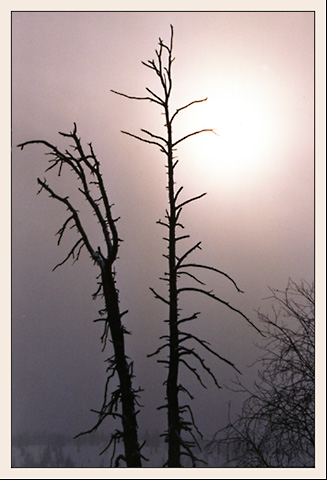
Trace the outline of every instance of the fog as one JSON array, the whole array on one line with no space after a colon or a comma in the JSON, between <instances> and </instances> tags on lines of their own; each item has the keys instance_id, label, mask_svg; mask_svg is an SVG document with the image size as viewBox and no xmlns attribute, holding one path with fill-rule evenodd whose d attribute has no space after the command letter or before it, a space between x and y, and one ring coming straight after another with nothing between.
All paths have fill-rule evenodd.
<instances>
[{"instance_id":1,"label":"fog","mask_svg":"<svg viewBox=\"0 0 327 480\"><path fill-rule=\"evenodd\" d=\"M168 42L171 23L174 27L173 102L174 109L207 96L208 100L185 111L178 121L176 137L201 128L215 128L219 137L205 133L189 139L177 152L180 163L176 169L176 182L184 186L185 198L207 192L204 198L184 209L183 223L194 244L202 240L202 249L194 258L228 273L245 293L239 295L225 279L212 274L200 275L210 289L257 322L256 310L269 311L268 287L284 289L290 276L294 281L314 279L314 30L313 13L163 12L139 13L13 12L12 21L12 433L33 432L64 433L71 437L93 426L97 417L89 410L102 406L106 363L111 350L101 351L102 326L94 322L102 300L92 301L98 271L85 252L73 266L68 263L52 272L53 267L64 259L76 238L70 232L58 248L55 234L68 216L64 208L43 192L37 196L37 177L45 178L63 194L74 197L75 179L69 174L57 178L53 172L43 174L48 165L44 147L35 146L20 150L15 145L28 140L44 139L62 148L69 147L58 131L70 132L75 121L84 146L91 141L101 164L105 185L116 216L121 217L117 225L122 242L116 269L122 310L129 310L123 321L132 334L126 338L126 349L135 366L134 386L143 387L139 425L141 439L147 430L161 433L166 426L165 411L156 408L163 403L166 371L150 355L160 344L159 337L167 333L167 307L153 297L149 287L165 293L165 284L159 280L166 268L164 229L156 223L167 209L165 159L156 148L121 134L120 129L139 135L141 127L160 134L163 128L163 115L154 104L129 100L111 93L110 89L142 97L146 86L158 91L159 86L153 73L140 63L154 57L159 37ZM259 340L257 333L239 316L210 300L191 294L182 299L183 313L202 312L192 331L209 342L223 356L233 361L246 377L255 375L248 366L259 355L253 343ZM229 399L237 408L241 400L224 387L233 381L234 371L210 356L207 361L223 388L218 390L209 377L203 376L208 389L201 389L185 371L181 374L194 394L193 410L201 430L209 437L226 422ZM101 241L92 218L87 216L87 204L82 201L78 206L94 239ZM100 428L109 435L112 426L109 421Z\"/></svg>"}]
</instances>

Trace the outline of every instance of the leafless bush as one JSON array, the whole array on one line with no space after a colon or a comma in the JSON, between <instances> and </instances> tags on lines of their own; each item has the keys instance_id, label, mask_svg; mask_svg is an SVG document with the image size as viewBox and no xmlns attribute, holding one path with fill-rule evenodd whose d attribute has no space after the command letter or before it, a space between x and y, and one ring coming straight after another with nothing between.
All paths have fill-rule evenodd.
<instances>
[{"instance_id":1,"label":"leafless bush","mask_svg":"<svg viewBox=\"0 0 327 480\"><path fill-rule=\"evenodd\" d=\"M314 285L303 281L298 284L290 279L285 291L270 289L272 304L272 315L258 313L266 339L264 343L258 347L263 353L255 363L259 365L258 379L251 388L246 388L238 379L236 383L238 390L248 395L236 420L229 419L228 425L219 431L209 445L209 449L219 454L227 453L229 465L240 467L314 467L315 425L315 351L314 347L315 333L315 310Z\"/></svg>"}]
</instances>

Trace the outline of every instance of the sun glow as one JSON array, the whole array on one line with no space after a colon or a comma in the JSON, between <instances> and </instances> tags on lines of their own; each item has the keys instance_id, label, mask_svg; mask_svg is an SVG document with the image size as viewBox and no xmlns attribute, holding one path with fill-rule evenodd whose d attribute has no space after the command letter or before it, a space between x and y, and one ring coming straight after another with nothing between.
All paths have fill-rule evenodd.
<instances>
[{"instance_id":1,"label":"sun glow","mask_svg":"<svg viewBox=\"0 0 327 480\"><path fill-rule=\"evenodd\" d=\"M183 146L187 158L194 166L193 174L198 178L199 174L207 183L216 182L231 187L245 181L257 181L259 177L269 170L269 164L273 150L273 143L278 130L275 111L274 107L268 95L256 90L242 85L238 88L224 88L224 95L220 96L214 93L201 106L202 113L200 117L191 116L187 121L187 127L191 131L196 124L195 130L203 128L213 128L216 134L205 132L195 136L188 140L188 146Z\"/></svg>"}]
</instances>

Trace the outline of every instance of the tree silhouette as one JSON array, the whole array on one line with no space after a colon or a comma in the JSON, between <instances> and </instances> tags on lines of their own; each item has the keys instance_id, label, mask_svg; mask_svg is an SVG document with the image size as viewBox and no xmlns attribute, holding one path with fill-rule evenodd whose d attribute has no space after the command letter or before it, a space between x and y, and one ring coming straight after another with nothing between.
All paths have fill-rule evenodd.
<instances>
[{"instance_id":1,"label":"tree silhouette","mask_svg":"<svg viewBox=\"0 0 327 480\"><path fill-rule=\"evenodd\" d=\"M202 269L210 270L224 276L238 292L241 292L233 279L227 274L211 266L196 263L189 260L192 253L201 248L201 241L180 253L179 245L190 236L178 233L185 228L181 222L181 215L185 206L203 197L205 193L185 200L179 200L183 187L176 189L175 178L175 171L178 161L175 156L176 146L192 136L205 132L215 133L213 129L204 129L190 133L176 140L173 136L173 125L178 115L189 107L207 100L206 99L192 101L171 114L170 101L172 92L173 36L173 27L171 26L170 45L165 44L159 37L159 49L155 50L156 58L142 63L158 76L161 89L160 95L146 87L147 96L133 96L112 90L112 92L129 99L149 101L156 104L163 110L166 132L165 138L142 128L143 136L124 131L121 132L141 141L158 147L166 158L168 201L169 206L166 211L165 220L156 222L168 230L168 254L164 255L168 261L168 269L163 279L168 285L168 298L151 288L156 298L163 302L169 309L168 325L169 329L168 335L162 337L164 343L154 352L150 356L158 354L165 349L169 350L168 359L157 361L169 368L166 383L166 403L158 408L166 408L168 415L168 427L164 435L168 445L168 459L166 465L170 467L181 467L181 456L190 457L193 467L199 462L194 453L197 442L196 433L200 434L195 422L189 402L181 402L179 394L185 394L192 400L192 395L179 379L180 369L184 367L192 373L200 384L205 387L201 374L191 361L195 361L209 375L216 386L220 388L215 376L198 351L192 344L202 348L238 371L233 363L224 358L212 349L209 343L182 329L187 322L197 319L199 311L187 318L181 318L180 297L187 293L202 294L225 306L240 315L255 328L252 322L241 312L206 288L193 272ZM180 286L182 276L186 276L195 282L196 286Z\"/></svg>"},{"instance_id":2,"label":"tree silhouette","mask_svg":"<svg viewBox=\"0 0 327 480\"><path fill-rule=\"evenodd\" d=\"M71 259L75 262L79 259L82 249L85 248L93 261L99 267L100 272L97 291L93 295L94 300L100 294L104 299L105 307L99 311L101 318L94 320L104 322L104 330L101 338L104 350L109 339L113 346L113 354L106 360L108 376L106 381L103 404L100 411L95 411L98 416L98 421L92 429L77 436L94 431L108 417L121 419L122 430L118 429L112 434L109 443L101 453L105 452L112 444L113 450L111 466L115 456L117 442L123 441L124 447L124 454L116 457L116 467L121 459L125 460L127 467L141 467L141 450L138 439L137 413L136 408L139 389L135 391L132 385L133 371L133 363L128 358L125 351L125 334L128 333L122 323L122 318L127 312L120 311L118 290L116 286L115 271L114 265L116 260L120 241L116 226L117 219L112 216L111 207L104 184L100 168L100 164L90 143L88 152L86 153L77 134L77 128L75 123L73 132L69 133L59 132L61 136L73 141L72 149L63 151L45 140L31 140L18 145L22 150L26 145L39 144L47 147L47 155L51 155L50 164L46 171L56 168L60 177L63 169L68 168L74 173L81 185L78 189L90 208L100 227L106 251L102 251L100 247L94 247L80 217L79 211L75 208L68 196L62 196L55 192L45 180L37 179L38 183L41 187L38 193L44 190L48 192L50 197L62 203L69 212L69 216L57 233L59 245L68 227L77 229L78 239L62 262L55 266L54 270ZM109 382L117 375L119 382L119 387L109 394Z\"/></svg>"},{"instance_id":3,"label":"tree silhouette","mask_svg":"<svg viewBox=\"0 0 327 480\"><path fill-rule=\"evenodd\" d=\"M219 431L209 446L209 450L216 452L227 451L230 465L241 467L314 467L315 423L314 402L315 380L315 353L314 342L315 338L314 285L303 281L298 284L290 279L285 291L271 289L272 315L258 313L266 339L259 347L263 354L256 363L259 367L257 380L251 389L236 380L237 390L248 395L235 422L230 420L228 425Z\"/></svg>"}]
</instances>

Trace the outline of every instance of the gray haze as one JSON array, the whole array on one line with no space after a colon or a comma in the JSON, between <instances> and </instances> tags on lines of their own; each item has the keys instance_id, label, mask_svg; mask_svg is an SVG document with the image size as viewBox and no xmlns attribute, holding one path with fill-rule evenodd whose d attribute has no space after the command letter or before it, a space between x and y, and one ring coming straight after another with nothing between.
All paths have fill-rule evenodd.
<instances>
[{"instance_id":1,"label":"gray haze","mask_svg":"<svg viewBox=\"0 0 327 480\"><path fill-rule=\"evenodd\" d=\"M165 412L155 410L163 401L165 372L155 359L145 357L160 345L159 337L166 333L166 308L152 296L149 286L164 293L165 284L157 279L165 272L163 229L155 222L164 216L166 201L164 157L153 146L143 144L120 133L120 129L139 134L142 127L161 133L163 117L152 103L131 101L114 95L110 88L134 95L144 95L147 86L159 92L155 77L140 62L153 58L159 36L168 42L171 23L175 27L174 108L180 107L193 100L208 97L208 101L181 114L176 136L201 128L215 128L220 137L203 134L193 138L178 151L177 183L184 186L185 198L205 192L207 196L185 210L184 223L195 244L201 239L203 250L196 258L230 274L246 293L237 295L229 283L213 275L201 276L216 293L256 321L255 309L269 311L268 286L284 289L288 279L313 281L314 269L313 34L313 13L13 13L12 48L12 116L13 138L12 169L12 433L25 431L64 432L72 436L92 426L96 419L89 409L101 407L105 375L105 360L111 352L101 352L101 325L92 323L102 302L92 302L98 271L85 253L73 267L68 263L52 273L52 268L66 256L74 239L73 233L57 248L55 234L67 217L65 209L43 193L37 197L37 177L43 178L47 160L42 147L30 147L22 152L15 147L18 143L33 139L45 139L61 147L67 146L57 131L71 131L75 120L84 145L91 141L101 163L108 194L116 215L122 217L117 226L123 242L116 268L122 309L129 309L124 324L134 335L127 337L127 352L135 361L135 386L143 386L142 402L145 406L139 418L140 432L166 426ZM246 373L257 352L253 344L259 337L240 317L205 299L185 296L185 312L202 311L193 330ZM190 381L190 389L198 394L193 406L199 425L208 436L226 421L227 402L232 395L224 389L217 391L209 378L205 378L208 390L201 390ZM70 194L76 183L72 177L57 178L50 172L44 176L64 194ZM229 384L235 374L212 358L207 359L221 384ZM85 220L96 237L92 222L85 216Z\"/></svg>"}]
</instances>

